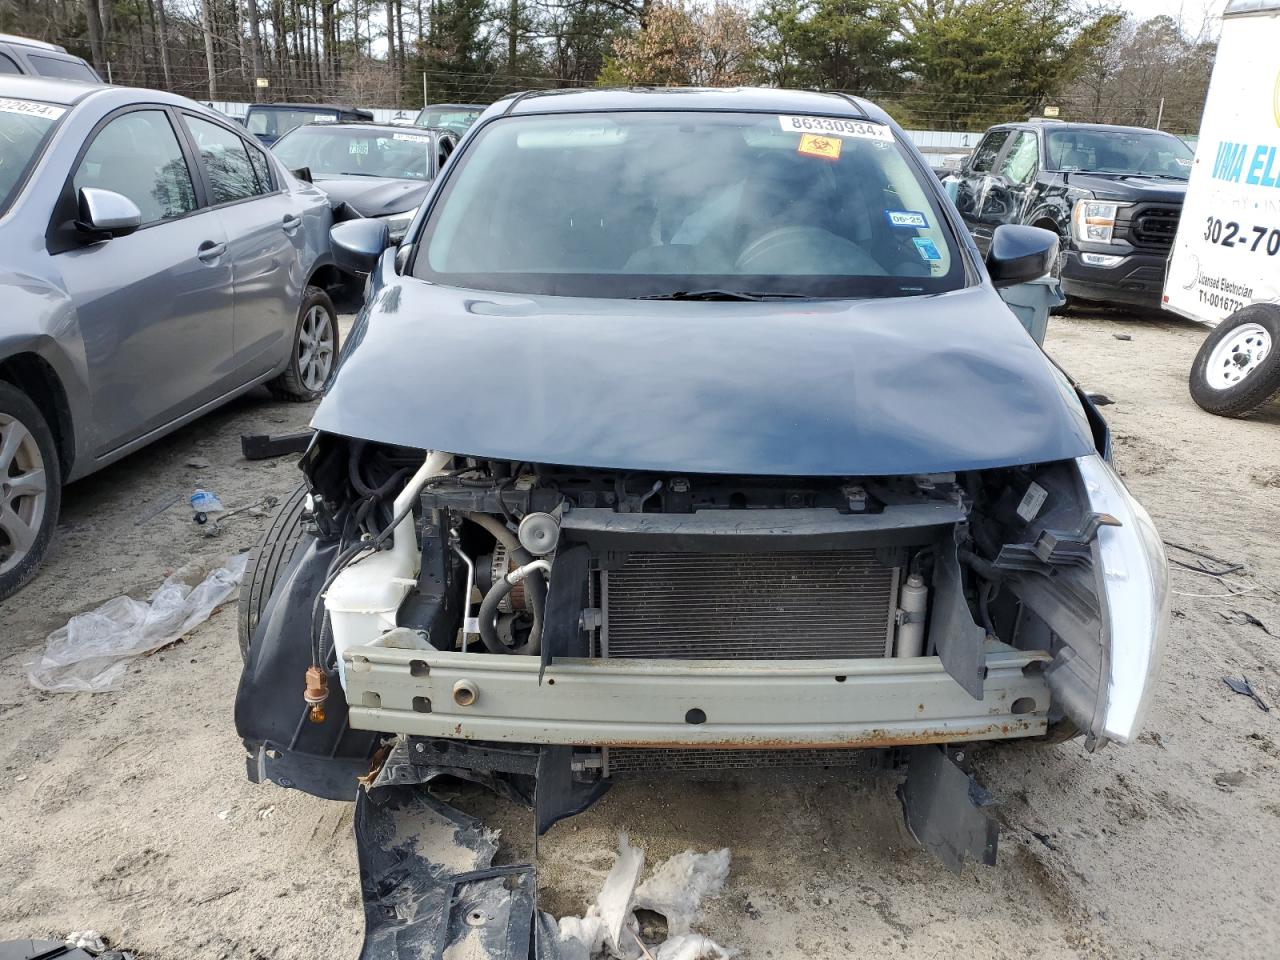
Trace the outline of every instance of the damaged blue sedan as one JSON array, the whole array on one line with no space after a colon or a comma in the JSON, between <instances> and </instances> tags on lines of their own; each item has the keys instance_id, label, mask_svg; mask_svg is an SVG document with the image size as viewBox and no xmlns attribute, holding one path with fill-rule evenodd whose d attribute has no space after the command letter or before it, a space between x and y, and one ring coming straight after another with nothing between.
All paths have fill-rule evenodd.
<instances>
[{"instance_id":1,"label":"damaged blue sedan","mask_svg":"<svg viewBox=\"0 0 1280 960\"><path fill-rule=\"evenodd\" d=\"M777 90L597 90L516 95L493 104L466 134L397 248L389 248L385 222L359 219L333 227L336 258L368 276L366 299L302 465L307 482L277 520L251 567L241 613L245 665L236 708L253 775L334 798L355 796L357 774L403 787L447 772L532 801L539 831L586 806L624 775L670 768L841 766L864 750L889 751L909 769L901 794L911 830L928 845L992 860L996 841L952 755L960 743L1081 737L1088 749L1131 742L1140 732L1167 624L1166 566L1159 535L1109 463L1108 430L1085 394L1045 355L1002 301L999 289L1042 278L1057 260L1057 236L1026 226L1001 226L982 258L927 166L892 119L869 102L841 95Z\"/></svg>"}]
</instances>

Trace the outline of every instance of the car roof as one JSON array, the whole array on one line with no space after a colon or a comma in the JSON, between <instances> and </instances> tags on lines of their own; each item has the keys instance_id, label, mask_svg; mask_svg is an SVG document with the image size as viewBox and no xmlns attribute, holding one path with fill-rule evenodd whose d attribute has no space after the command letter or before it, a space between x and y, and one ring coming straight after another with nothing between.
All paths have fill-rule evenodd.
<instances>
[{"instance_id":1,"label":"car roof","mask_svg":"<svg viewBox=\"0 0 1280 960\"><path fill-rule=\"evenodd\" d=\"M260 109L280 109L322 111L335 111L346 112L369 113L369 111L362 108L326 103L301 103L274 102L270 103L256 103L249 106L249 110Z\"/></svg>"},{"instance_id":2,"label":"car roof","mask_svg":"<svg viewBox=\"0 0 1280 960\"><path fill-rule=\"evenodd\" d=\"M426 134L438 134L445 133L456 136L455 132L432 127L419 127L406 124L397 124L374 121L341 121L337 122L304 124L296 129L318 129L322 130L337 128L342 129L365 130L374 129L394 133L409 133L420 136Z\"/></svg>"},{"instance_id":3,"label":"car roof","mask_svg":"<svg viewBox=\"0 0 1280 960\"><path fill-rule=\"evenodd\" d=\"M845 117L888 122L890 117L882 110L868 101L845 94L757 87L715 88L651 88L633 87L538 91L516 94L507 99L509 115L601 111L744 111Z\"/></svg>"},{"instance_id":4,"label":"car roof","mask_svg":"<svg viewBox=\"0 0 1280 960\"><path fill-rule=\"evenodd\" d=\"M436 109L452 109L483 110L487 108L488 104L461 103L443 103L431 103L424 106L421 110Z\"/></svg>"},{"instance_id":5,"label":"car roof","mask_svg":"<svg viewBox=\"0 0 1280 960\"><path fill-rule=\"evenodd\" d=\"M103 90L105 85L73 80L67 80L25 75L6 75L0 78L0 96L35 100L67 106L77 103L92 93Z\"/></svg>"},{"instance_id":6,"label":"car roof","mask_svg":"<svg viewBox=\"0 0 1280 960\"><path fill-rule=\"evenodd\" d=\"M1175 136L1166 132L1144 127L1097 123L1052 121L1028 120L999 125L1000 128L1041 129L1048 131L1075 130L1086 130L1108 131L1126 133L1163 133L1169 136Z\"/></svg>"},{"instance_id":7,"label":"car roof","mask_svg":"<svg viewBox=\"0 0 1280 960\"><path fill-rule=\"evenodd\" d=\"M30 47L52 52L67 53L66 48L60 45L30 38L10 34L0 33L0 43L12 44Z\"/></svg>"}]
</instances>

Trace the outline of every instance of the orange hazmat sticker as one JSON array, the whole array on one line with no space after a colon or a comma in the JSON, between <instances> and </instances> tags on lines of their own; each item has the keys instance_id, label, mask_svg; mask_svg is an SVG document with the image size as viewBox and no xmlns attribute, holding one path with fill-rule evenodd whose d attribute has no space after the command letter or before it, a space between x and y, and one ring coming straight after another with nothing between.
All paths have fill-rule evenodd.
<instances>
[{"instance_id":1,"label":"orange hazmat sticker","mask_svg":"<svg viewBox=\"0 0 1280 960\"><path fill-rule=\"evenodd\" d=\"M805 155L835 160L840 157L842 146L842 141L840 137L809 134L802 134L798 148L798 152Z\"/></svg>"}]
</instances>

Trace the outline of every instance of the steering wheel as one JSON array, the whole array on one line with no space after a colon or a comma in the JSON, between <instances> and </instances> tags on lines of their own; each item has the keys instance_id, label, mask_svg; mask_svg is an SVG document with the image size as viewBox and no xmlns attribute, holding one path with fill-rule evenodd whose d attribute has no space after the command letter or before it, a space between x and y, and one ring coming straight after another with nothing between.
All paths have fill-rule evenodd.
<instances>
[{"instance_id":1,"label":"steering wheel","mask_svg":"<svg viewBox=\"0 0 1280 960\"><path fill-rule=\"evenodd\" d=\"M884 269L856 244L827 230L817 227L801 225L792 225L772 229L751 242L738 255L734 266L746 273L776 273L785 272L816 273L833 272L869 275L884 275ZM779 269L779 260L787 267L800 266L800 270Z\"/></svg>"}]
</instances>

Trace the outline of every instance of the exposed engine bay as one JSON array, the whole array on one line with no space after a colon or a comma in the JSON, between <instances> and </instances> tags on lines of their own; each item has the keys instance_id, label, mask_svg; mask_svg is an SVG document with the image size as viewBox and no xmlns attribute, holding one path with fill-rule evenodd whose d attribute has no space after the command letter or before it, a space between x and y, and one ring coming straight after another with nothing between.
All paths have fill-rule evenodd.
<instances>
[{"instance_id":1,"label":"exposed engine bay","mask_svg":"<svg viewBox=\"0 0 1280 960\"><path fill-rule=\"evenodd\" d=\"M300 544L261 611L237 702L237 723L251 751L250 775L333 797L348 796L356 776L404 785L445 773L473 779L535 806L538 831L590 805L617 777L664 768L691 776L728 768L847 767L877 763L880 754L989 740L1083 736L1089 749L1136 735L1150 665L1111 641L1150 573L1106 535L1127 523L1145 537L1149 524L1100 457L962 473L888 477L741 477L623 472L461 457L320 434L303 459L309 490ZM1154 606L1135 615L1158 623Z\"/></svg>"}]
</instances>

